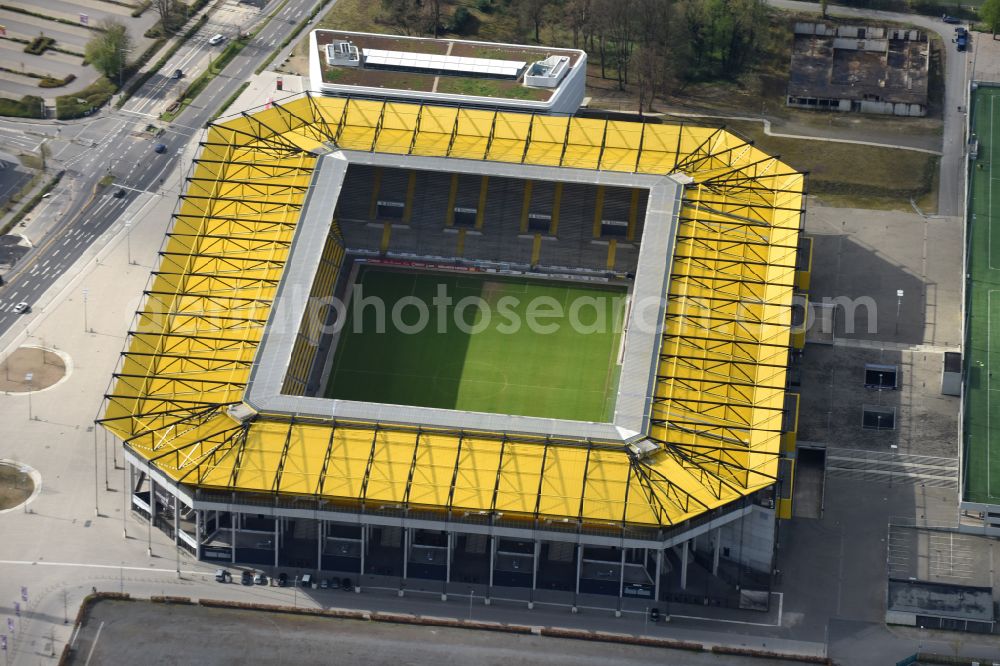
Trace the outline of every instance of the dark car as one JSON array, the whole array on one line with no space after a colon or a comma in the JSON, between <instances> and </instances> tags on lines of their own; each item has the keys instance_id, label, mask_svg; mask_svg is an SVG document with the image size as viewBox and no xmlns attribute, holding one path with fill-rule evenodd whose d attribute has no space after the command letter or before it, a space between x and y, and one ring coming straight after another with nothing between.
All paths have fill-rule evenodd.
<instances>
[{"instance_id":1,"label":"dark car","mask_svg":"<svg viewBox=\"0 0 1000 666\"><path fill-rule=\"evenodd\" d=\"M253 575L248 571L242 571L241 584L251 586L254 584Z\"/></svg>"},{"instance_id":2,"label":"dark car","mask_svg":"<svg viewBox=\"0 0 1000 666\"><path fill-rule=\"evenodd\" d=\"M955 41L958 51L965 51L968 45L968 32L963 31L958 34Z\"/></svg>"},{"instance_id":3,"label":"dark car","mask_svg":"<svg viewBox=\"0 0 1000 666\"><path fill-rule=\"evenodd\" d=\"M353 589L353 583L351 578L346 577L341 580L341 589L345 591L349 591Z\"/></svg>"},{"instance_id":4,"label":"dark car","mask_svg":"<svg viewBox=\"0 0 1000 666\"><path fill-rule=\"evenodd\" d=\"M649 620L655 623L660 620L660 611L657 607L649 608Z\"/></svg>"},{"instance_id":5,"label":"dark car","mask_svg":"<svg viewBox=\"0 0 1000 666\"><path fill-rule=\"evenodd\" d=\"M260 585L268 585L268 579L266 575L262 573L258 572L254 576L253 580L255 584Z\"/></svg>"},{"instance_id":6,"label":"dark car","mask_svg":"<svg viewBox=\"0 0 1000 666\"><path fill-rule=\"evenodd\" d=\"M122 199L125 195L125 190L123 189L119 189L114 192L112 196L117 199Z\"/></svg>"},{"instance_id":7,"label":"dark car","mask_svg":"<svg viewBox=\"0 0 1000 666\"><path fill-rule=\"evenodd\" d=\"M172 79L178 80L182 78L183 78L184 74L182 70L180 69L175 69L172 75Z\"/></svg>"},{"instance_id":8,"label":"dark car","mask_svg":"<svg viewBox=\"0 0 1000 666\"><path fill-rule=\"evenodd\" d=\"M278 587L286 587L288 584L288 575L283 572L278 575Z\"/></svg>"},{"instance_id":9,"label":"dark car","mask_svg":"<svg viewBox=\"0 0 1000 666\"><path fill-rule=\"evenodd\" d=\"M154 147L154 151L157 153L165 153L167 149L166 145L162 143L157 143Z\"/></svg>"},{"instance_id":10,"label":"dark car","mask_svg":"<svg viewBox=\"0 0 1000 666\"><path fill-rule=\"evenodd\" d=\"M956 24L960 23L960 19L956 17L950 16L945 14L942 17L943 22L950 24Z\"/></svg>"}]
</instances>

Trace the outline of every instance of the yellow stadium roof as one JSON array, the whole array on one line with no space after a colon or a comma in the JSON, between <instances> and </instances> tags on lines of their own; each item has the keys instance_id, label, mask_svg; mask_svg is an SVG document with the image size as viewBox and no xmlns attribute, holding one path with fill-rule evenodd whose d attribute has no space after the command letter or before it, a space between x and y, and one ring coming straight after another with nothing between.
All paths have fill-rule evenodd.
<instances>
[{"instance_id":1,"label":"yellow stadium roof","mask_svg":"<svg viewBox=\"0 0 1000 666\"><path fill-rule=\"evenodd\" d=\"M309 497L349 506L393 506L442 512L501 513L508 518L571 520L587 524L670 526L715 509L772 484L777 474L797 247L805 177L724 129L684 124L652 124L308 96L211 126L122 358L100 422L150 465L180 483L203 489ZM656 174L684 173L694 180L685 190L674 252L649 437L659 449L645 457L607 444L486 433L419 429L399 425L305 420L263 415L242 423L226 411L241 401L318 155L330 143L345 149Z\"/></svg>"}]
</instances>

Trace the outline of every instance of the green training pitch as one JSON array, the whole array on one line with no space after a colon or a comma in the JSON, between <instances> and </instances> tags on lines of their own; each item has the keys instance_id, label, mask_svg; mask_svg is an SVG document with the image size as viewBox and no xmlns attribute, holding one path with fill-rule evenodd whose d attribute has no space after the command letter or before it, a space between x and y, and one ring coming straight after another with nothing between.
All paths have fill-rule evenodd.
<instances>
[{"instance_id":1,"label":"green training pitch","mask_svg":"<svg viewBox=\"0 0 1000 666\"><path fill-rule=\"evenodd\" d=\"M481 274L434 273L367 267L360 271L356 282L366 302L377 296L385 305L384 328L378 331L378 311L369 305L358 313L358 293L351 299L325 391L327 398L574 420L608 422L612 419L619 372L618 360L626 290L619 288L527 279L513 279ZM418 332L406 331L420 319L419 307L412 304L398 311L403 331L393 325L392 306L404 297L415 297L426 305L428 323ZM527 325L531 312L552 312L557 302L565 315L579 298L577 319L587 328L570 326L570 318L534 317L536 331ZM440 286L451 299L451 305L438 307L433 300ZM478 297L490 307L456 307L467 297ZM537 329L557 325L554 333ZM456 324L456 310L464 323L464 327Z\"/></svg>"},{"instance_id":2,"label":"green training pitch","mask_svg":"<svg viewBox=\"0 0 1000 666\"><path fill-rule=\"evenodd\" d=\"M971 168L970 238L968 245L968 268L969 278L967 298L968 318L965 365L965 478L964 499L970 502L1000 504L1000 404L994 397L1000 389L1000 145L1000 88L980 86L974 93L973 104L974 130L979 138L979 153ZM991 377L995 369L998 378Z\"/></svg>"}]
</instances>

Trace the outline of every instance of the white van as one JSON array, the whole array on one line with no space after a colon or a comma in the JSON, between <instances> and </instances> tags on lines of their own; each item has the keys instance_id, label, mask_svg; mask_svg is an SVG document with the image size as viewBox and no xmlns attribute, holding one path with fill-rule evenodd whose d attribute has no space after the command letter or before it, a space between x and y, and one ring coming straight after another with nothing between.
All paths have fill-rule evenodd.
<instances>
[{"instance_id":1,"label":"white van","mask_svg":"<svg viewBox=\"0 0 1000 666\"><path fill-rule=\"evenodd\" d=\"M216 45L224 41L225 39L224 35L217 33L209 39L209 45Z\"/></svg>"}]
</instances>

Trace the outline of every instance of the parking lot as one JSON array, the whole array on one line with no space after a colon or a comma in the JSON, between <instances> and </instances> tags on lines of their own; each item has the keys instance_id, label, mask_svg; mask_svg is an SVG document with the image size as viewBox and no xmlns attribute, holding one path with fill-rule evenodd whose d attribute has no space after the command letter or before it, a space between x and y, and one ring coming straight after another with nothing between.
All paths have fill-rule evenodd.
<instances>
[{"instance_id":1,"label":"parking lot","mask_svg":"<svg viewBox=\"0 0 1000 666\"><path fill-rule=\"evenodd\" d=\"M133 47L131 58L135 58L154 41L143 34L159 20L155 8L151 7L135 18L131 15L135 7L125 3L117 4L95 0L27 0L0 8L0 24L7 30L0 42L0 58L8 71L0 71L0 97L19 99L27 94L50 98L79 91L94 81L99 74L92 66L84 66L84 53L87 42L98 33L97 28L102 21L113 20L123 23L132 37ZM38 56L24 52L25 45L41 34L56 40L51 48ZM41 77L64 79L71 74L77 77L71 83L55 88L39 88Z\"/></svg>"}]
</instances>

